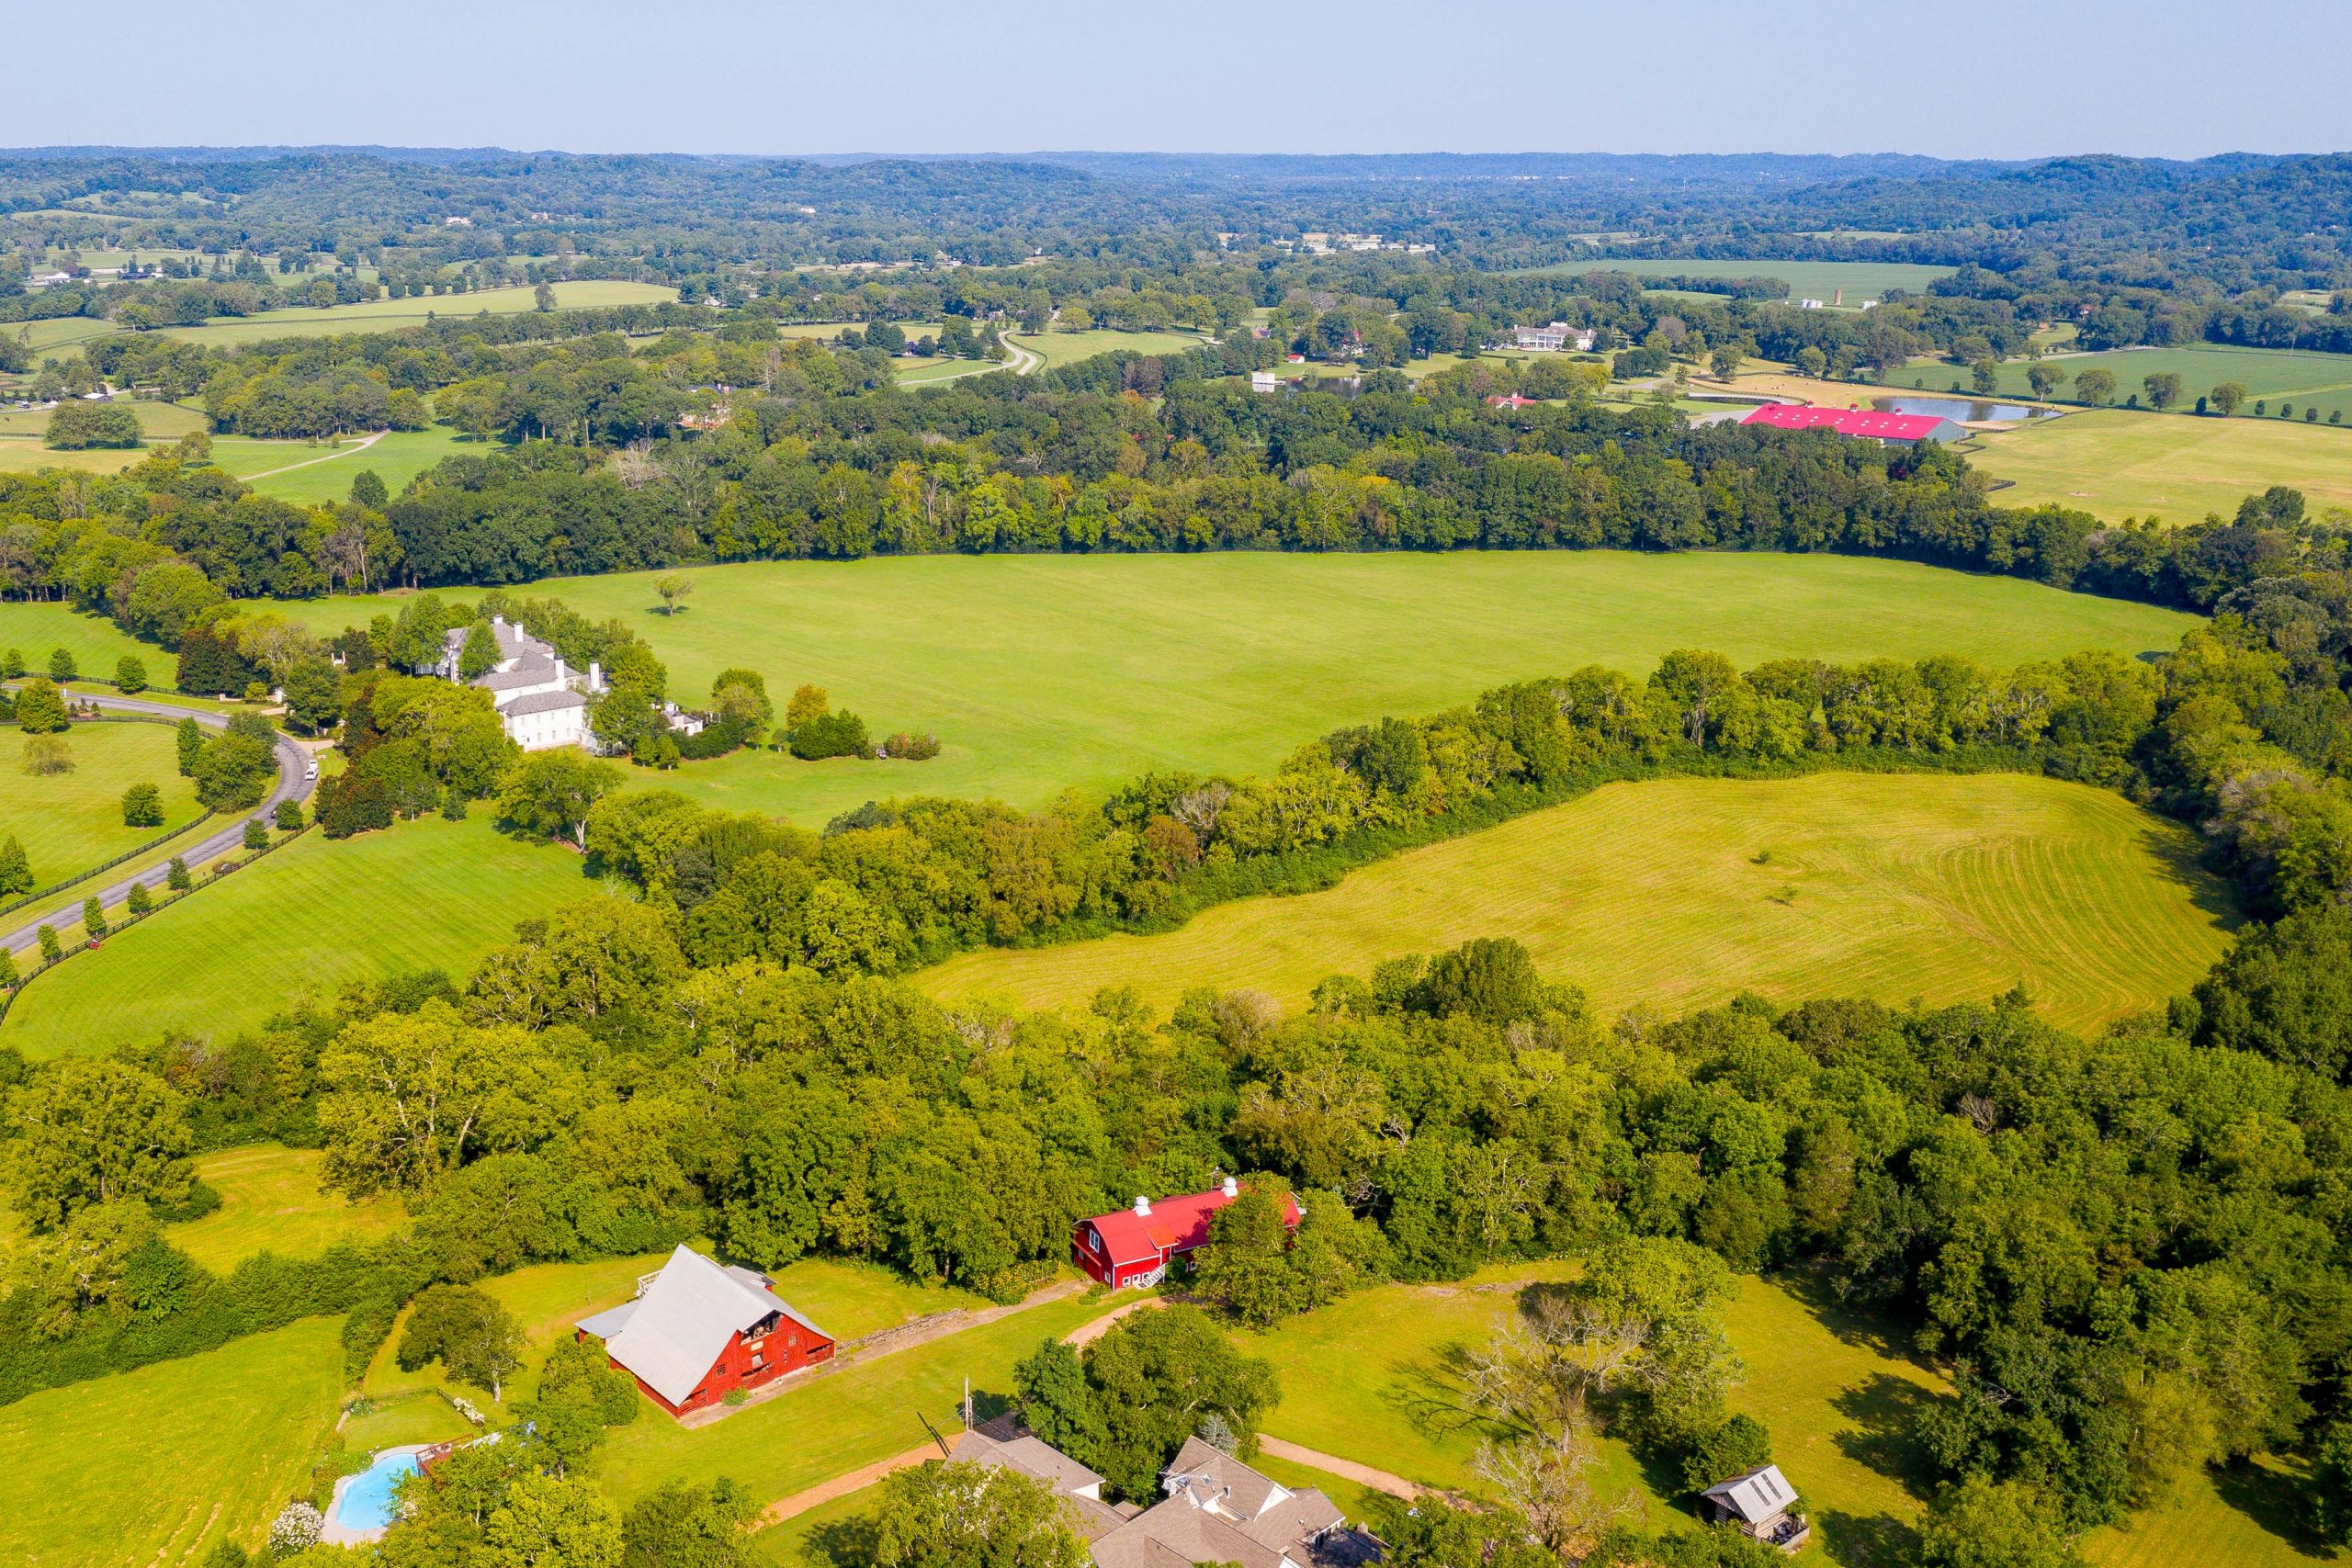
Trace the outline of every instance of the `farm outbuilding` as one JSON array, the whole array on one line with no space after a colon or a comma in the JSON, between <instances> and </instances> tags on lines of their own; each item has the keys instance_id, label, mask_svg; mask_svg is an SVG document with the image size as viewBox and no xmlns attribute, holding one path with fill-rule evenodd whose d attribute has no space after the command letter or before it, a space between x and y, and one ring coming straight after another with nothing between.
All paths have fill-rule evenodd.
<instances>
[{"instance_id":1,"label":"farm outbuilding","mask_svg":"<svg viewBox=\"0 0 2352 1568\"><path fill-rule=\"evenodd\" d=\"M1072 1247L1074 1262L1091 1277L1114 1289L1155 1284L1164 1278L1170 1263L1207 1243L1212 1215L1239 1196L1238 1183L1228 1177L1217 1190L1163 1199L1157 1203L1139 1195L1131 1209L1082 1219L1074 1226ZM1295 1232L1301 1217L1295 1199L1285 1193L1280 1206L1284 1224Z\"/></svg>"},{"instance_id":2,"label":"farm outbuilding","mask_svg":"<svg viewBox=\"0 0 2352 1568\"><path fill-rule=\"evenodd\" d=\"M1770 404L1758 408L1739 421L1743 424L1790 430L1829 429L1858 439L1874 439L1890 446L1909 446L1929 440L1949 444L1967 437L1967 428L1951 420L1939 416L1862 410L1845 410L1798 404Z\"/></svg>"},{"instance_id":3,"label":"farm outbuilding","mask_svg":"<svg viewBox=\"0 0 2352 1568\"><path fill-rule=\"evenodd\" d=\"M646 1393L673 1416L716 1404L736 1390L752 1390L833 1357L835 1340L770 1291L768 1279L751 1270L723 1265L681 1244L658 1273L640 1279L636 1299L582 1320L575 1326L578 1337L602 1340L612 1365L631 1372Z\"/></svg>"}]
</instances>

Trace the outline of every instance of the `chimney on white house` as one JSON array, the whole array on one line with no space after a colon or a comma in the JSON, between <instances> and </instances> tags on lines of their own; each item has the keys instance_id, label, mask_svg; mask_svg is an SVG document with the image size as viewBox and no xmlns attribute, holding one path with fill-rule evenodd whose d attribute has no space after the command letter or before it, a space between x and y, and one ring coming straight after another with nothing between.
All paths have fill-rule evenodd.
<instances>
[{"instance_id":1,"label":"chimney on white house","mask_svg":"<svg viewBox=\"0 0 2352 1568\"><path fill-rule=\"evenodd\" d=\"M601 692L604 688L599 661L592 660L588 670L588 687L591 692Z\"/></svg>"},{"instance_id":2,"label":"chimney on white house","mask_svg":"<svg viewBox=\"0 0 2352 1568\"><path fill-rule=\"evenodd\" d=\"M560 685L566 682L566 660L560 655L555 659L555 674L557 682Z\"/></svg>"},{"instance_id":3,"label":"chimney on white house","mask_svg":"<svg viewBox=\"0 0 2352 1568\"><path fill-rule=\"evenodd\" d=\"M1140 1217L1148 1217L1151 1212L1150 1203L1147 1196L1139 1195L1134 1201L1134 1213Z\"/></svg>"},{"instance_id":4,"label":"chimney on white house","mask_svg":"<svg viewBox=\"0 0 2352 1568\"><path fill-rule=\"evenodd\" d=\"M1222 1181L1222 1190L1224 1196L1229 1199L1237 1198L1238 1194L1238 1179L1229 1176Z\"/></svg>"}]
</instances>

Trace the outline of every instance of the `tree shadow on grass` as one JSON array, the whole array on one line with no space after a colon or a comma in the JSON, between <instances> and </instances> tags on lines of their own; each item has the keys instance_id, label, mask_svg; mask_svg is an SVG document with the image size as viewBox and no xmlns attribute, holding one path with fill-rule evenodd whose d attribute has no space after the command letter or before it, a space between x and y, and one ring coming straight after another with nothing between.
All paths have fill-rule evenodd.
<instances>
[{"instance_id":1,"label":"tree shadow on grass","mask_svg":"<svg viewBox=\"0 0 2352 1568\"><path fill-rule=\"evenodd\" d=\"M2220 1499L2300 1555L2315 1559L2333 1559L2335 1551L2310 1528L2308 1501L2296 1476L2279 1468L2241 1461L2210 1472ZM2147 1522L2160 1528L2161 1516Z\"/></svg>"},{"instance_id":2,"label":"tree shadow on grass","mask_svg":"<svg viewBox=\"0 0 2352 1568\"><path fill-rule=\"evenodd\" d=\"M1917 1435L1927 1415L1947 1398L1892 1373L1878 1373L1833 1398L1832 1406L1854 1424L1851 1429L1837 1434L1833 1442L1849 1458L1902 1484L1908 1493L1924 1501L1932 1495L1934 1468Z\"/></svg>"},{"instance_id":3,"label":"tree shadow on grass","mask_svg":"<svg viewBox=\"0 0 2352 1568\"><path fill-rule=\"evenodd\" d=\"M803 1549L803 1559L813 1568L868 1568L874 1563L877 1549L877 1533L873 1519L862 1514L820 1524L808 1531Z\"/></svg>"},{"instance_id":4,"label":"tree shadow on grass","mask_svg":"<svg viewBox=\"0 0 2352 1568\"><path fill-rule=\"evenodd\" d=\"M1818 1538L1829 1561L1849 1568L1887 1568L1916 1562L1920 1539L1915 1528L1887 1515L1859 1515L1833 1509L1822 1511L1815 1518Z\"/></svg>"},{"instance_id":5,"label":"tree shadow on grass","mask_svg":"<svg viewBox=\"0 0 2352 1568\"><path fill-rule=\"evenodd\" d=\"M1908 1343L1895 1337L1890 1323L1840 1297L1825 1273L1815 1269L1802 1269L1774 1274L1770 1280L1803 1304L1809 1315L1841 1343L1867 1350L1883 1359L1904 1361L1926 1371L1938 1370Z\"/></svg>"}]
</instances>

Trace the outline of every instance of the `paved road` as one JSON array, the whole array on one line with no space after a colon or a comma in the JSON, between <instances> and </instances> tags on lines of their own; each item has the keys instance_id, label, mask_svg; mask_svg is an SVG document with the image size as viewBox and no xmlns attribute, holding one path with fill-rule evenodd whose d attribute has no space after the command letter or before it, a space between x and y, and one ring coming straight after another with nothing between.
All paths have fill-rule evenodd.
<instances>
[{"instance_id":1,"label":"paved road","mask_svg":"<svg viewBox=\"0 0 2352 1568\"><path fill-rule=\"evenodd\" d=\"M311 754L282 732L277 738L277 779L274 789L254 813L243 814L204 838L173 841L167 848L195 869L221 855L242 850L243 824L251 815L267 820L280 800L306 800L313 787L305 775ZM0 947L14 952L35 947L39 927L47 924L62 931L80 922L83 900L94 893L110 908L125 899L135 882L160 889L168 873L168 856L154 865L126 875L101 888L85 882L59 896L61 902L16 929L0 933ZM209 728L226 729L227 715L132 697L75 694L75 702L95 702L101 710L152 715L175 719L189 716Z\"/></svg>"}]
</instances>

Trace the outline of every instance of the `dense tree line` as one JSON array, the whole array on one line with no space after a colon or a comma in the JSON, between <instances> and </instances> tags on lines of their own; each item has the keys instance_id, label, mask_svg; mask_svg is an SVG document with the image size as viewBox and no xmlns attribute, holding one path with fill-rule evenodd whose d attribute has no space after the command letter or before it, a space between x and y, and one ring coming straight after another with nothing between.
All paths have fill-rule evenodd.
<instances>
[{"instance_id":1,"label":"dense tree line","mask_svg":"<svg viewBox=\"0 0 2352 1568\"><path fill-rule=\"evenodd\" d=\"M303 507L255 494L209 463L209 442L196 435L109 478L56 471L0 478L0 592L66 599L168 644L223 599L408 582L498 582L706 560L858 557L882 553L1222 549L1741 548L1880 553L2197 609L2278 574L2341 570L2346 530L2307 516L2300 494L2281 489L2248 500L2230 520L2112 526L2062 506L2007 509L1961 458L1936 447L1896 453L1828 434L1689 427L1667 409L1608 409L1590 401L1588 368L1564 360L1518 371L1472 366L1407 387L1400 378L1370 372L1347 394L1257 397L1231 378L1268 352L1255 338L1172 356L1108 355L1033 380L990 376L909 396L892 388L880 352L679 334L654 355L631 355L617 337L485 350L480 376L415 349L357 373L314 345L222 392L235 398L285 375L354 374L387 403L428 384L448 417L498 438L426 472L394 498L365 474L348 502ZM673 424L681 410L725 403L724 419L691 434ZM1503 412L1486 400L1521 388L1563 400Z\"/></svg>"}]
</instances>

